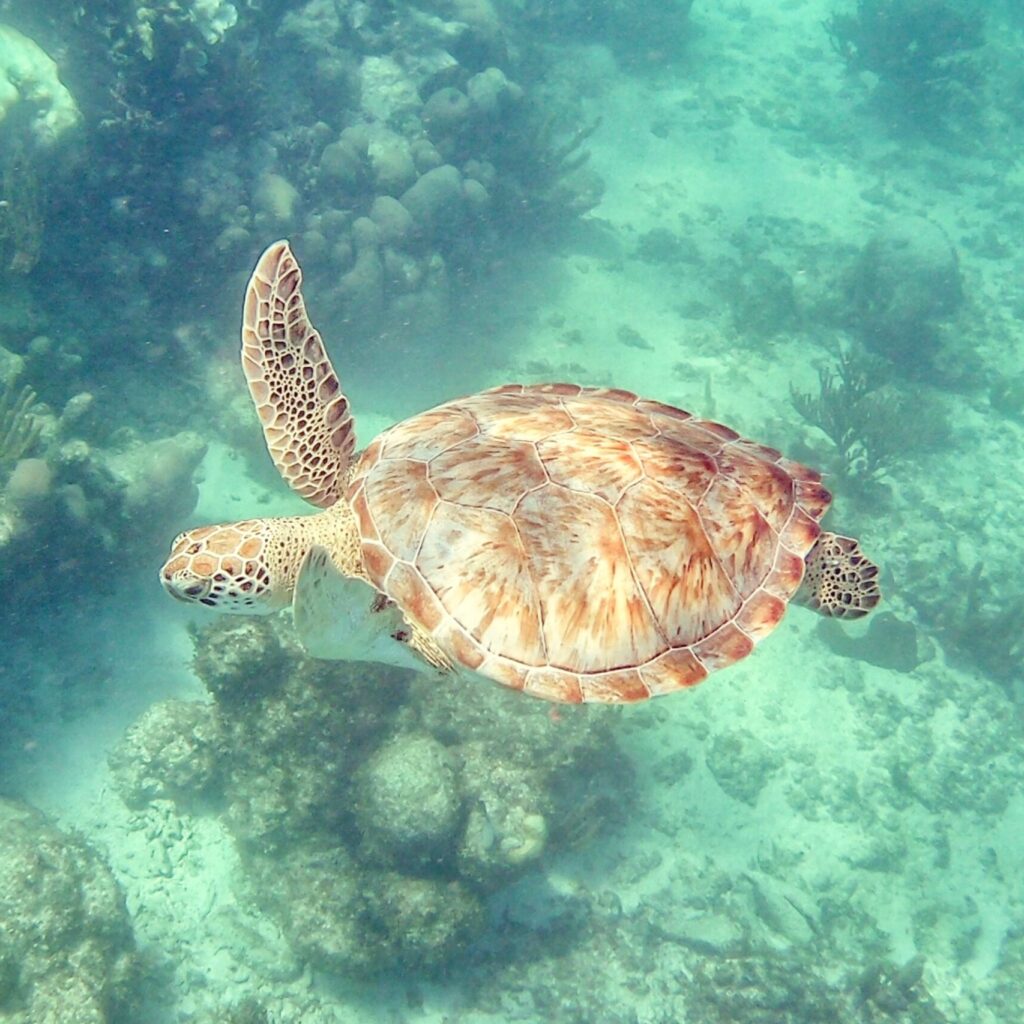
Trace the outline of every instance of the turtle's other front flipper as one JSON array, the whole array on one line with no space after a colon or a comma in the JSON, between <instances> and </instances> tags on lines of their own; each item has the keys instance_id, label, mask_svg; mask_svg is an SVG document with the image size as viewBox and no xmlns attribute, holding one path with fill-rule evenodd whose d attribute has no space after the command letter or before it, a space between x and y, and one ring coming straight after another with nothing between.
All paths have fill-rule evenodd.
<instances>
[{"instance_id":1,"label":"turtle's other front flipper","mask_svg":"<svg viewBox=\"0 0 1024 1024\"><path fill-rule=\"evenodd\" d=\"M409 645L410 628L398 607L364 580L344 575L336 567L328 550L320 545L312 545L299 571L293 598L294 624L302 645L310 656L320 659L377 662L422 670L423 663Z\"/></svg>"},{"instance_id":2,"label":"turtle's other front flipper","mask_svg":"<svg viewBox=\"0 0 1024 1024\"><path fill-rule=\"evenodd\" d=\"M354 425L347 401L320 337L307 315L301 291L301 271L286 240L269 245L256 265L246 291L243 314L241 362L259 416L270 455L285 482L302 497L323 509L332 506L344 492L347 471L355 445Z\"/></svg>"},{"instance_id":3,"label":"turtle's other front flipper","mask_svg":"<svg viewBox=\"0 0 1024 1024\"><path fill-rule=\"evenodd\" d=\"M799 595L800 601L824 615L840 618L858 618L867 614L880 602L881 596L878 582L879 568L863 552L855 539L828 532L822 532L806 557L806 572Z\"/></svg>"}]
</instances>

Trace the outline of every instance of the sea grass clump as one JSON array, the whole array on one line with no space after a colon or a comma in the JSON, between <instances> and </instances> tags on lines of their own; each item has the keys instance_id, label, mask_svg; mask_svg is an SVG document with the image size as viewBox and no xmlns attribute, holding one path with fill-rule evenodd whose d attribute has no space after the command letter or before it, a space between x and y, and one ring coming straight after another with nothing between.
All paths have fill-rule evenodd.
<instances>
[{"instance_id":1,"label":"sea grass clump","mask_svg":"<svg viewBox=\"0 0 1024 1024\"><path fill-rule=\"evenodd\" d=\"M966 96L979 79L979 67L974 52L982 44L982 24L978 11L962 12L945 0L858 0L855 13L837 12L824 23L833 47L852 71L867 71L877 75L885 109L900 115L904 125L927 125L942 121L956 100Z\"/></svg>"},{"instance_id":2,"label":"sea grass clump","mask_svg":"<svg viewBox=\"0 0 1024 1024\"><path fill-rule=\"evenodd\" d=\"M883 374L883 365L879 360L843 349L839 351L834 365L820 367L818 393L800 391L791 387L791 401L805 421L825 432L834 446L832 457L825 460L828 468L851 484L854 491L863 494L874 493L881 480L908 457L939 446L948 436L948 426L943 409L923 392L916 394L912 402L909 393L887 382Z\"/></svg>"},{"instance_id":3,"label":"sea grass clump","mask_svg":"<svg viewBox=\"0 0 1024 1024\"><path fill-rule=\"evenodd\" d=\"M19 390L9 385L0 390L0 467L12 465L27 455L39 440L42 424L32 412L36 402L35 392L27 386Z\"/></svg>"}]
</instances>

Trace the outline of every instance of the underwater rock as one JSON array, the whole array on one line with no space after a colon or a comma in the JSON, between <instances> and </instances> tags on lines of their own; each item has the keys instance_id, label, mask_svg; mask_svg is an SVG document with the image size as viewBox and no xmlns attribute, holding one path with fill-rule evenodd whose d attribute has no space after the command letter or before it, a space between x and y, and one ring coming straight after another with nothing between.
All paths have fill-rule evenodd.
<instances>
[{"instance_id":1,"label":"underwater rock","mask_svg":"<svg viewBox=\"0 0 1024 1024\"><path fill-rule=\"evenodd\" d=\"M24 369L25 359L21 356L0 345L0 393L9 388L13 388ZM7 331L5 325L0 318L0 330L6 337Z\"/></svg>"},{"instance_id":2,"label":"underwater rock","mask_svg":"<svg viewBox=\"0 0 1024 1024\"><path fill-rule=\"evenodd\" d=\"M451 297L450 284L444 259L438 253L434 253L425 261L411 261L404 256L401 268L391 267L402 272L401 280L395 280L396 288L404 286L413 289L404 293L398 292L390 296L388 319L396 330L407 329L407 324L414 323L424 330L441 329L449 320L451 309Z\"/></svg>"},{"instance_id":3,"label":"underwater rock","mask_svg":"<svg viewBox=\"0 0 1024 1024\"><path fill-rule=\"evenodd\" d=\"M723 791L733 798L753 806L770 778L781 766L781 758L756 736L747 730L742 729L715 736L709 746L706 757L707 767Z\"/></svg>"},{"instance_id":4,"label":"underwater rock","mask_svg":"<svg viewBox=\"0 0 1024 1024\"><path fill-rule=\"evenodd\" d=\"M357 253L367 250L376 252L381 243L380 233L377 224L371 219L367 217L359 217L352 223L351 234L353 245Z\"/></svg>"},{"instance_id":5,"label":"underwater rock","mask_svg":"<svg viewBox=\"0 0 1024 1024\"><path fill-rule=\"evenodd\" d=\"M383 245L404 248L413 236L415 226L411 215L400 201L390 196L378 196L372 204L369 216L378 229L380 241Z\"/></svg>"},{"instance_id":6,"label":"underwater rock","mask_svg":"<svg viewBox=\"0 0 1024 1024\"><path fill-rule=\"evenodd\" d=\"M366 330L374 329L382 314L385 305L384 268L376 244L365 244L360 248L357 242L355 261L351 269L342 276L338 284L337 293L347 318ZM367 218L361 218L369 224L375 228Z\"/></svg>"},{"instance_id":7,"label":"underwater rock","mask_svg":"<svg viewBox=\"0 0 1024 1024\"><path fill-rule=\"evenodd\" d=\"M344 272L348 271L353 267L355 259L355 250L350 237L342 237L337 240L331 249L330 256L331 261L335 268Z\"/></svg>"},{"instance_id":8,"label":"underwater rock","mask_svg":"<svg viewBox=\"0 0 1024 1024\"><path fill-rule=\"evenodd\" d=\"M441 966L464 948L471 938L478 934L483 923L483 908L478 898L461 882L411 877L395 873L385 873L373 877L368 894L369 913L372 920L383 928L387 948L391 951L392 962L380 965L393 968L395 960L407 968L423 970Z\"/></svg>"},{"instance_id":9,"label":"underwater rock","mask_svg":"<svg viewBox=\"0 0 1024 1024\"><path fill-rule=\"evenodd\" d=\"M444 746L428 735L401 733L378 750L360 770L355 781L355 819L363 838L366 855L370 860L391 859L410 864L425 864L448 857L461 814L461 797L456 762Z\"/></svg>"},{"instance_id":10,"label":"underwater rock","mask_svg":"<svg viewBox=\"0 0 1024 1024\"><path fill-rule=\"evenodd\" d=\"M305 54L329 55L337 49L334 41L345 29L342 19L343 6L331 0L308 0L293 5L284 13L277 31L278 38L295 46Z\"/></svg>"},{"instance_id":11,"label":"underwater rock","mask_svg":"<svg viewBox=\"0 0 1024 1024\"><path fill-rule=\"evenodd\" d=\"M417 172L408 143L401 135L382 129L377 129L371 137L367 146L367 156L371 170L374 187L379 195L398 196L416 181Z\"/></svg>"},{"instance_id":12,"label":"underwater rock","mask_svg":"<svg viewBox=\"0 0 1024 1024\"><path fill-rule=\"evenodd\" d=\"M720 957L734 957L742 951L747 940L743 926L727 914L714 912L691 916L659 913L656 919L656 930L668 939L690 947L702 954Z\"/></svg>"},{"instance_id":13,"label":"underwater rock","mask_svg":"<svg viewBox=\"0 0 1024 1024\"><path fill-rule=\"evenodd\" d=\"M271 857L255 852L244 860L248 876L245 883L257 904L279 923L293 952L316 969L342 973L366 973L381 965L377 962L380 951L372 945L373 932L365 926L364 877L344 846L307 843L296 843Z\"/></svg>"},{"instance_id":14,"label":"underwater rock","mask_svg":"<svg viewBox=\"0 0 1024 1024\"><path fill-rule=\"evenodd\" d=\"M127 806L138 810L155 799L170 799L184 805L209 791L217 777L219 766L218 758L221 739L220 723L212 705L196 701L182 701L171 699L154 704L128 730L108 759L115 786Z\"/></svg>"},{"instance_id":15,"label":"underwater rock","mask_svg":"<svg viewBox=\"0 0 1024 1024\"><path fill-rule=\"evenodd\" d=\"M90 431L96 429L102 419L99 415L96 401L93 393L82 391L69 398L61 411L58 426L58 434L62 437L70 437L75 432L80 436L87 436Z\"/></svg>"},{"instance_id":16,"label":"underwater rock","mask_svg":"<svg viewBox=\"0 0 1024 1024\"><path fill-rule=\"evenodd\" d=\"M720 959L714 958L698 961L692 980L692 995L688 1003L689 1015L703 1024L775 1024L802 1021L829 1021L835 1024L854 1024L854 1018L845 1011L845 999L841 991L836 991L817 973L812 960L796 955L768 954Z\"/></svg>"},{"instance_id":17,"label":"underwater rock","mask_svg":"<svg viewBox=\"0 0 1024 1024\"><path fill-rule=\"evenodd\" d=\"M290 227L295 218L300 197L297 189L282 175L268 172L260 176L254 187L252 197L256 226L278 227L285 228Z\"/></svg>"},{"instance_id":18,"label":"underwater rock","mask_svg":"<svg viewBox=\"0 0 1024 1024\"><path fill-rule=\"evenodd\" d=\"M417 170L421 175L444 164L443 158L435 146L428 139L415 139L409 147Z\"/></svg>"},{"instance_id":19,"label":"underwater rock","mask_svg":"<svg viewBox=\"0 0 1024 1024\"><path fill-rule=\"evenodd\" d=\"M223 0L185 0L184 3L168 5L186 12L186 16L208 45L219 43L228 31L238 23L238 13L234 4Z\"/></svg>"},{"instance_id":20,"label":"underwater rock","mask_svg":"<svg viewBox=\"0 0 1024 1024\"><path fill-rule=\"evenodd\" d=\"M298 235L298 242L301 246L304 253L309 253L311 259L320 260L327 258L329 250L327 240L321 232L316 230L307 230Z\"/></svg>"},{"instance_id":21,"label":"underwater rock","mask_svg":"<svg viewBox=\"0 0 1024 1024\"><path fill-rule=\"evenodd\" d=\"M764 337L797 330L800 318L793 281L787 271L768 260L758 258L744 265L730 288L731 301L736 328L740 334Z\"/></svg>"},{"instance_id":22,"label":"underwater rock","mask_svg":"<svg viewBox=\"0 0 1024 1024\"><path fill-rule=\"evenodd\" d=\"M422 175L416 183L400 197L402 204L410 213L419 230L430 236L448 236L461 224L465 210L465 202L462 186L462 176L454 166L446 164L429 171Z\"/></svg>"},{"instance_id":23,"label":"underwater rock","mask_svg":"<svg viewBox=\"0 0 1024 1024\"><path fill-rule=\"evenodd\" d=\"M293 950L316 969L348 974L370 974L402 968L418 971L436 969L461 951L482 926L483 914L479 899L458 881L414 878L392 872L377 873L361 869L343 847L305 844L284 853L281 858L257 856L247 859L253 896L280 924Z\"/></svg>"},{"instance_id":24,"label":"underwater rock","mask_svg":"<svg viewBox=\"0 0 1024 1024\"><path fill-rule=\"evenodd\" d=\"M459 852L460 871L463 876L482 884L493 884L498 880L513 875L540 858L547 846L548 830L546 819L540 814L518 806L496 808L481 799L470 811Z\"/></svg>"},{"instance_id":25,"label":"underwater rock","mask_svg":"<svg viewBox=\"0 0 1024 1024\"><path fill-rule=\"evenodd\" d=\"M468 98L475 115L490 120L498 118L507 112L509 108L522 99L523 95L522 88L509 80L499 68L491 67L471 77L465 86Z\"/></svg>"},{"instance_id":26,"label":"underwater rock","mask_svg":"<svg viewBox=\"0 0 1024 1024\"><path fill-rule=\"evenodd\" d=\"M195 669L215 698L214 713L220 722L219 766L210 783L211 808L224 804L222 819L235 837L251 895L279 924L296 954L318 969L361 975L402 967L428 972L454 960L488 925L481 905L488 896L538 863L545 852L586 840L613 816L602 789L613 786L617 804L630 779L628 765L618 756L603 709L574 708L555 719L547 707L495 687L467 688L377 665L332 663L301 657L280 619L223 617L195 632ZM193 740L194 727L183 713L177 742L171 719L153 757L145 749L132 756L147 762L156 785L169 790L159 771L164 752L181 753Z\"/></svg>"},{"instance_id":27,"label":"underwater rock","mask_svg":"<svg viewBox=\"0 0 1024 1024\"><path fill-rule=\"evenodd\" d=\"M60 80L56 63L39 45L10 26L0 24L0 123L4 122L19 105L24 104L31 109L28 122L31 139L36 145L47 146L52 144L81 121L81 114L73 97Z\"/></svg>"},{"instance_id":28,"label":"underwater rock","mask_svg":"<svg viewBox=\"0 0 1024 1024\"><path fill-rule=\"evenodd\" d=\"M463 169L464 176L479 183L490 192L499 185L497 172L491 161L472 159L467 161Z\"/></svg>"},{"instance_id":29,"label":"underwater rock","mask_svg":"<svg viewBox=\"0 0 1024 1024\"><path fill-rule=\"evenodd\" d=\"M986 694L963 709L953 728L942 722L916 722L905 718L897 727L890 748L888 769L897 788L933 812L968 814L977 819L998 818L1024 786L1024 768L1016 754L1017 747L1014 730L1007 720L1005 698Z\"/></svg>"},{"instance_id":30,"label":"underwater rock","mask_svg":"<svg viewBox=\"0 0 1024 1024\"><path fill-rule=\"evenodd\" d=\"M876 92L877 106L888 124L900 124L914 133L940 127L946 114L957 112L977 117L976 104L964 105L964 97L981 91L984 61L970 52L986 44L985 6L966 6L941 0L860 0L854 13L836 12L823 24L834 49L859 79L870 80Z\"/></svg>"},{"instance_id":31,"label":"underwater rock","mask_svg":"<svg viewBox=\"0 0 1024 1024\"><path fill-rule=\"evenodd\" d=\"M390 307L394 313L394 305L399 293L415 292L424 280L424 269L420 261L407 253L388 247L383 250L382 256L388 291L392 296Z\"/></svg>"},{"instance_id":32,"label":"underwater rock","mask_svg":"<svg viewBox=\"0 0 1024 1024\"><path fill-rule=\"evenodd\" d=\"M542 775L534 767L498 757L483 743L478 740L460 746L457 751L462 763L463 785L469 810L458 849L460 872L464 877L488 886L512 877L541 856L549 842L547 817L551 812L551 797Z\"/></svg>"},{"instance_id":33,"label":"underwater rock","mask_svg":"<svg viewBox=\"0 0 1024 1024\"><path fill-rule=\"evenodd\" d=\"M26 511L51 497L54 478L53 470L43 458L23 458L16 463L7 481L5 489L6 497L21 511Z\"/></svg>"},{"instance_id":34,"label":"underwater rock","mask_svg":"<svg viewBox=\"0 0 1024 1024\"><path fill-rule=\"evenodd\" d=\"M252 707L255 700L279 689L291 664L271 622L265 618L233 617L226 616L219 619L203 632L197 643L193 665L195 672L218 703L227 709L237 706Z\"/></svg>"},{"instance_id":35,"label":"underwater rock","mask_svg":"<svg viewBox=\"0 0 1024 1024\"><path fill-rule=\"evenodd\" d=\"M132 1000L138 966L131 927L122 892L101 857L79 837L60 832L38 812L24 804L0 798L0 1018L23 1024L102 1024L121 1019Z\"/></svg>"},{"instance_id":36,"label":"underwater rock","mask_svg":"<svg viewBox=\"0 0 1024 1024\"><path fill-rule=\"evenodd\" d=\"M862 971L855 984L855 1003L860 1012L857 1021L864 1020L871 1024L882 1024L889 1021L905 1022L909 1024L948 1024L948 1018L939 1010L924 980L925 958L919 954L901 965L885 962L873 963Z\"/></svg>"},{"instance_id":37,"label":"underwater rock","mask_svg":"<svg viewBox=\"0 0 1024 1024\"><path fill-rule=\"evenodd\" d=\"M458 131L469 119L471 112L470 99L460 90L453 87L445 87L433 93L424 104L421 114L421 118L426 128L434 139L444 138Z\"/></svg>"},{"instance_id":38,"label":"underwater rock","mask_svg":"<svg viewBox=\"0 0 1024 1024\"><path fill-rule=\"evenodd\" d=\"M745 874L745 879L751 886L754 909L758 917L778 938L794 945L812 943L819 931L819 910L814 900L806 893L794 886L785 884L763 872L751 871Z\"/></svg>"},{"instance_id":39,"label":"underwater rock","mask_svg":"<svg viewBox=\"0 0 1024 1024\"><path fill-rule=\"evenodd\" d=\"M198 490L194 482L194 474L206 453L206 443L195 432L185 431L171 437L146 442L136 441L125 451L105 457L106 466L123 484L124 515L149 524L154 532L163 528L160 524L181 521L191 513L198 499Z\"/></svg>"},{"instance_id":40,"label":"underwater rock","mask_svg":"<svg viewBox=\"0 0 1024 1024\"><path fill-rule=\"evenodd\" d=\"M349 140L338 140L325 146L321 155L318 167L319 180L323 186L336 188L345 193L355 193L359 191L365 177L365 173L361 157Z\"/></svg>"},{"instance_id":41,"label":"underwater rock","mask_svg":"<svg viewBox=\"0 0 1024 1024\"><path fill-rule=\"evenodd\" d=\"M293 647L286 648L278 636L274 619L221 617L197 634L194 669L215 698L223 730L222 771L226 818L241 846L265 851L289 847L298 839L313 834L337 841L336 831L351 815L350 781L375 745L401 690L401 675L394 670L367 664L346 666L298 657Z\"/></svg>"},{"instance_id":42,"label":"underwater rock","mask_svg":"<svg viewBox=\"0 0 1024 1024\"><path fill-rule=\"evenodd\" d=\"M370 55L362 60L359 72L363 112L371 119L383 123L398 123L406 116L418 111L421 103L415 81L394 57L387 55Z\"/></svg>"},{"instance_id":43,"label":"underwater rock","mask_svg":"<svg viewBox=\"0 0 1024 1024\"><path fill-rule=\"evenodd\" d=\"M480 182L467 177L463 182L463 193L468 210L475 216L482 216L490 206L491 199L487 190Z\"/></svg>"}]
</instances>

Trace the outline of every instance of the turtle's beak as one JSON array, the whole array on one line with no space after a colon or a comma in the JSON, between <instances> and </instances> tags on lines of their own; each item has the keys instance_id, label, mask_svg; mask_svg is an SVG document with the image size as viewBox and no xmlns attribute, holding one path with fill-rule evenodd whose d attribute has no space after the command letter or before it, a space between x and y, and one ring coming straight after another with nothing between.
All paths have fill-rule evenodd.
<instances>
[{"instance_id":1,"label":"turtle's beak","mask_svg":"<svg viewBox=\"0 0 1024 1024\"><path fill-rule=\"evenodd\" d=\"M197 576L187 570L183 570L175 566L174 562L181 559L173 559L161 569L160 578L161 583L169 595L177 600L192 604L200 601L209 594L211 587L211 581Z\"/></svg>"}]
</instances>

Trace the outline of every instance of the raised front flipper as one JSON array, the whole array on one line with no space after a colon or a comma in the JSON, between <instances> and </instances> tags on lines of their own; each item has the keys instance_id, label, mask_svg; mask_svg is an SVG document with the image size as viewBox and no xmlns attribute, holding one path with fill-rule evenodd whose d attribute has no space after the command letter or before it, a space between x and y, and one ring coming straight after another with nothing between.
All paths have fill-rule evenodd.
<instances>
[{"instance_id":1,"label":"raised front flipper","mask_svg":"<svg viewBox=\"0 0 1024 1024\"><path fill-rule=\"evenodd\" d=\"M246 291L243 315L241 361L271 457L285 482L304 499L324 509L334 504L344 491L347 470L355 445L354 425L347 400L318 333L309 320L301 293L302 273L286 240L268 246L256 265Z\"/></svg>"}]
</instances>

